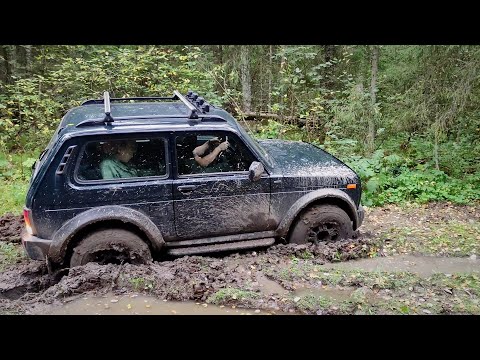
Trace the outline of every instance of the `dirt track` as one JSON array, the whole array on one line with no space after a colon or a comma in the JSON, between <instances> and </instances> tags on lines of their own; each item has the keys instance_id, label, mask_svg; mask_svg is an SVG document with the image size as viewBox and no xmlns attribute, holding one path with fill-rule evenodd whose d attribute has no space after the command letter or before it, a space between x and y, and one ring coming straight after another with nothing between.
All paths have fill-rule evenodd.
<instances>
[{"instance_id":1,"label":"dirt track","mask_svg":"<svg viewBox=\"0 0 480 360\"><path fill-rule=\"evenodd\" d=\"M112 264L103 266L95 264L74 268L55 279L48 275L44 263L26 259L21 253L10 255L14 249L19 249L18 232L22 218L9 216L0 219L0 238L9 252L0 253L0 259L5 263L0 274L0 313L25 314L44 313L76 298L95 295L143 293L170 301L194 301L201 304L241 307L276 312L316 314L365 313L387 314L480 313L480 263L475 258L479 254L480 234L478 223L480 212L478 207L461 207L444 204L433 204L428 206L403 209L394 206L369 210L359 238L316 247L308 246L277 245L267 249L210 257L193 256L141 266ZM439 255L448 256L463 256L462 260L454 258L445 269L455 274L442 273L442 261L435 262L437 273L422 273L410 264L426 259L429 267L428 256ZM388 262L378 271L373 271L372 261L382 260L385 255ZM411 254L424 256L406 258L389 256L396 254ZM358 258L367 258L366 263L348 261Z\"/></svg>"}]
</instances>

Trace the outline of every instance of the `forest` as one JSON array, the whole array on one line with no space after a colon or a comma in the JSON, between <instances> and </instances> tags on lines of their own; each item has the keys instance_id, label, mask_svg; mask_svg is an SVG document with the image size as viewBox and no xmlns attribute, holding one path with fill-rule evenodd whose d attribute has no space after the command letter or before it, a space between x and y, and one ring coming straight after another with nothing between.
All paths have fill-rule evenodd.
<instances>
[{"instance_id":1,"label":"forest","mask_svg":"<svg viewBox=\"0 0 480 360\"><path fill-rule=\"evenodd\" d=\"M391 203L423 203L438 201L466 204L480 200L480 47L463 45L240 45L170 46L30 45L1 45L0 50L0 214L8 212L21 213L33 163L44 148L65 112L87 99L100 98L107 89L113 97L146 96L170 96L175 88L183 93L192 88L210 102L229 110L255 137L300 140L318 145L348 164L361 176L363 187L363 205L380 206Z\"/></svg>"}]
</instances>

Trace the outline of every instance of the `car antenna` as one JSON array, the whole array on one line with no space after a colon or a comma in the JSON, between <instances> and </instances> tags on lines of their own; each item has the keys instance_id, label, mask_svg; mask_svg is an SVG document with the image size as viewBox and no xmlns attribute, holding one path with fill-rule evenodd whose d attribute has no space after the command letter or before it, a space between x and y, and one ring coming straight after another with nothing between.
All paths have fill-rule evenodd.
<instances>
[{"instance_id":1,"label":"car antenna","mask_svg":"<svg viewBox=\"0 0 480 360\"><path fill-rule=\"evenodd\" d=\"M114 120L111 115L110 98L109 93L110 92L106 91L104 93L104 97L105 115L104 122L107 124L109 124L113 122Z\"/></svg>"}]
</instances>

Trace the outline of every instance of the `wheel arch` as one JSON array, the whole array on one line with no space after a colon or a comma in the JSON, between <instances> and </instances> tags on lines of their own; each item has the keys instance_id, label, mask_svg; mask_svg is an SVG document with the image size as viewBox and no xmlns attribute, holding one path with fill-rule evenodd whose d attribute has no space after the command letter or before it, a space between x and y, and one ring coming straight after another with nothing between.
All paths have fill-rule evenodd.
<instances>
[{"instance_id":1,"label":"wheel arch","mask_svg":"<svg viewBox=\"0 0 480 360\"><path fill-rule=\"evenodd\" d=\"M159 252L165 243L161 233L156 225L144 214L136 210L122 206L102 206L85 211L76 216L68 221L54 234L48 255L50 261L56 264L61 264L65 262L72 251L74 246L88 233L104 227L109 227L122 228L133 232L140 236L148 245L152 252Z\"/></svg>"},{"instance_id":2,"label":"wheel arch","mask_svg":"<svg viewBox=\"0 0 480 360\"><path fill-rule=\"evenodd\" d=\"M359 221L355 204L351 198L341 190L333 189L320 189L307 194L303 196L294 203L287 212L277 229L277 236L288 239L292 226L304 212L313 206L327 204L337 206L346 212L353 224L353 229L356 229Z\"/></svg>"}]
</instances>

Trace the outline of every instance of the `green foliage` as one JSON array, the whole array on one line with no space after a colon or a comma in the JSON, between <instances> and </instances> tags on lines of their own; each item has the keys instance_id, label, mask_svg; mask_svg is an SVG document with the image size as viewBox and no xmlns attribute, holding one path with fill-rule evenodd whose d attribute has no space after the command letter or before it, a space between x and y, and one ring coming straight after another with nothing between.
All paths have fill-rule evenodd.
<instances>
[{"instance_id":1,"label":"green foliage","mask_svg":"<svg viewBox=\"0 0 480 360\"><path fill-rule=\"evenodd\" d=\"M22 248L20 246L10 243L0 242L0 271L2 271L8 266L16 263L23 258L26 258Z\"/></svg>"},{"instance_id":2,"label":"green foliage","mask_svg":"<svg viewBox=\"0 0 480 360\"><path fill-rule=\"evenodd\" d=\"M278 139L299 140L303 140L306 136L305 132L301 131L297 126L289 124L283 124L277 121L269 120L265 123L263 123L258 126L255 133L253 135L259 139Z\"/></svg>"},{"instance_id":3,"label":"green foliage","mask_svg":"<svg viewBox=\"0 0 480 360\"><path fill-rule=\"evenodd\" d=\"M371 205L408 201L418 202L443 201L466 203L480 198L480 93L480 46L380 46L375 104L371 98L372 47L359 45L334 46L298 45L292 46L256 45L249 48L252 97L252 111L275 113L275 120L262 121L254 134L261 139L275 138L307 141L320 146L344 161L359 173L363 182L364 204ZM0 211L18 211L30 175L29 168L37 157L30 155L43 149L66 111L86 99L100 97L106 89L113 97L169 95L174 88L184 92L188 89L195 89L211 102L237 114L242 112L242 73L238 46L213 45L203 46L24 46L2 45L0 50L9 60L0 63L0 132L0 152L11 155L0 155ZM368 123L375 124L375 151L367 150ZM27 48L32 53L27 62Z\"/></svg>"},{"instance_id":4,"label":"green foliage","mask_svg":"<svg viewBox=\"0 0 480 360\"><path fill-rule=\"evenodd\" d=\"M153 281L145 279L141 277L136 277L129 279L129 281L134 291L151 291L155 288L155 284Z\"/></svg>"},{"instance_id":5,"label":"green foliage","mask_svg":"<svg viewBox=\"0 0 480 360\"><path fill-rule=\"evenodd\" d=\"M307 294L299 299L296 305L300 310L308 312L315 312L315 311L328 309L333 303L329 298L311 294Z\"/></svg>"},{"instance_id":6,"label":"green foliage","mask_svg":"<svg viewBox=\"0 0 480 360\"><path fill-rule=\"evenodd\" d=\"M231 302L241 302L256 299L260 297L256 292L233 288L228 287L228 288L221 289L212 295L207 299L207 303L211 303L219 305L220 304L225 304Z\"/></svg>"},{"instance_id":7,"label":"green foliage","mask_svg":"<svg viewBox=\"0 0 480 360\"><path fill-rule=\"evenodd\" d=\"M6 154L0 152L0 215L9 212L16 214L21 214L25 202L25 198L31 173L31 166L36 160L35 154L30 152L28 153Z\"/></svg>"},{"instance_id":8,"label":"green foliage","mask_svg":"<svg viewBox=\"0 0 480 360\"><path fill-rule=\"evenodd\" d=\"M0 147L6 151L15 150L32 150L46 144L59 122L65 111L89 98L100 98L105 90L110 91L112 97L144 96L149 95L171 95L173 88L185 93L191 87L205 94L212 94L213 86L205 73L200 70L197 63L200 53L197 47L174 49L168 47L146 46L109 47L94 46L77 48L68 46L62 49L51 49L52 53L43 54L38 60L53 60L54 50L63 57L61 62L57 62L43 74L34 73L31 77L18 79L14 83L4 85L0 97ZM72 56L75 52L80 56Z\"/></svg>"}]
</instances>

